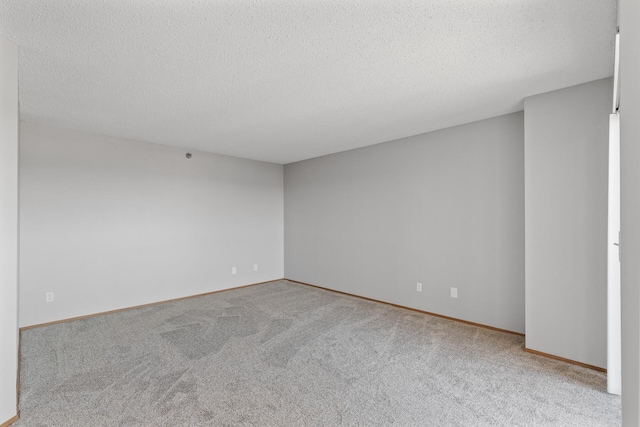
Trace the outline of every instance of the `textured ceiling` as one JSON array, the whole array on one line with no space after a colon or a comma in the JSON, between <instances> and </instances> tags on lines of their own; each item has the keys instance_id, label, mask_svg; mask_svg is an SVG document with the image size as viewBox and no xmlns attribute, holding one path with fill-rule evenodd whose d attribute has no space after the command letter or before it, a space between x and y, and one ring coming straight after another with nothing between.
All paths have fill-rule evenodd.
<instances>
[{"instance_id":1,"label":"textured ceiling","mask_svg":"<svg viewBox=\"0 0 640 427\"><path fill-rule=\"evenodd\" d=\"M333 0L250 0L0 0L0 34L20 45L20 101L23 120L103 134L279 163L285 163L378 143L467 122L521 110L523 97L612 75L613 44L616 21L615 0Z\"/></svg>"}]
</instances>

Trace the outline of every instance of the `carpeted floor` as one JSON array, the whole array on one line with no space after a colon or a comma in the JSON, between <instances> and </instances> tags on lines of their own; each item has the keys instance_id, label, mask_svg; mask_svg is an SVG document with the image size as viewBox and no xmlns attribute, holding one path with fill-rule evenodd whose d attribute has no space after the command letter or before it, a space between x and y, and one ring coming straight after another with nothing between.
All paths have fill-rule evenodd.
<instances>
[{"instance_id":1,"label":"carpeted floor","mask_svg":"<svg viewBox=\"0 0 640 427\"><path fill-rule=\"evenodd\" d=\"M280 281L29 330L22 332L20 419L14 426L271 426L395 425L404 426L616 426L621 424L621 398L607 394L605 374L523 352L521 336L493 331L285 281Z\"/></svg>"}]
</instances>

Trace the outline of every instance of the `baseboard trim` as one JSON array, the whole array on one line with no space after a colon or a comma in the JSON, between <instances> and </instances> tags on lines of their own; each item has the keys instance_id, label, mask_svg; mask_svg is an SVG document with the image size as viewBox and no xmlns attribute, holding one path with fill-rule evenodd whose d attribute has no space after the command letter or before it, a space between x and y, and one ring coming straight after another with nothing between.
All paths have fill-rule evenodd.
<instances>
[{"instance_id":1,"label":"baseboard trim","mask_svg":"<svg viewBox=\"0 0 640 427\"><path fill-rule=\"evenodd\" d=\"M524 334L504 329L494 327L461 319L426 311L388 302L345 292L303 282L285 278L284 280L332 292L340 294L380 303L428 315L454 321L499 332L512 334L524 337Z\"/></svg>"},{"instance_id":2,"label":"baseboard trim","mask_svg":"<svg viewBox=\"0 0 640 427\"><path fill-rule=\"evenodd\" d=\"M17 420L18 422L19 417L20 416L16 415L15 416L1 424L0 423L0 427L7 427L16 422Z\"/></svg>"},{"instance_id":3,"label":"baseboard trim","mask_svg":"<svg viewBox=\"0 0 640 427\"><path fill-rule=\"evenodd\" d=\"M607 369L592 365L587 364L573 360L534 350L530 349L525 346L523 351L533 354L556 360L575 365L601 372L606 373Z\"/></svg>"},{"instance_id":4,"label":"baseboard trim","mask_svg":"<svg viewBox=\"0 0 640 427\"><path fill-rule=\"evenodd\" d=\"M461 319L426 311L388 302L371 298L336 290L308 283L285 278L284 280L332 292L357 298L380 303L420 313L446 319L500 332L512 334L525 337L525 334L477 323ZM586 368L605 373L608 371L604 368L603 368L564 358L535 350L530 349L523 346L524 351L530 353Z\"/></svg>"},{"instance_id":5,"label":"baseboard trim","mask_svg":"<svg viewBox=\"0 0 640 427\"><path fill-rule=\"evenodd\" d=\"M121 312L140 308L153 306L161 304L179 301L224 292L258 285L268 283L276 282L280 280L286 280L281 278L271 280L228 288L204 293L175 298L144 304L127 307L85 315L57 320L55 321L26 326L19 328L20 332L27 330L64 323L72 321L85 319L103 315Z\"/></svg>"},{"instance_id":6,"label":"baseboard trim","mask_svg":"<svg viewBox=\"0 0 640 427\"><path fill-rule=\"evenodd\" d=\"M365 300L384 304L403 309L458 322L495 331L521 336L526 336L521 333L495 327L435 313L384 301L332 289L300 281L284 278L255 283L193 295L144 304L69 318L19 328L20 332L27 330L78 320L114 313L146 307L193 298L249 287L285 280L295 283ZM606 373L607 369L542 352L530 349L525 346L523 351L533 354L549 358L571 364ZM18 378L17 385L18 397L20 394L20 369L21 359L19 350L18 361ZM7 427L19 419L19 415L16 416L0 425L0 427ZM19 337L19 342L18 346L20 351L21 337Z\"/></svg>"}]
</instances>

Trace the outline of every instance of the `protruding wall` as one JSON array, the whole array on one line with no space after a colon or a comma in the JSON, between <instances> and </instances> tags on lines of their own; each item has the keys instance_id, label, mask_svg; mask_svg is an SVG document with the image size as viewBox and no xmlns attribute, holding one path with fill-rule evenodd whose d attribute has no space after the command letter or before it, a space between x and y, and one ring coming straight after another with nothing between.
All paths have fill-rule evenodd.
<instances>
[{"instance_id":1,"label":"protruding wall","mask_svg":"<svg viewBox=\"0 0 640 427\"><path fill-rule=\"evenodd\" d=\"M526 292L526 348L599 367L606 368L607 340L607 212L608 130L612 99L612 79L605 79L525 98L525 192Z\"/></svg>"}]
</instances>

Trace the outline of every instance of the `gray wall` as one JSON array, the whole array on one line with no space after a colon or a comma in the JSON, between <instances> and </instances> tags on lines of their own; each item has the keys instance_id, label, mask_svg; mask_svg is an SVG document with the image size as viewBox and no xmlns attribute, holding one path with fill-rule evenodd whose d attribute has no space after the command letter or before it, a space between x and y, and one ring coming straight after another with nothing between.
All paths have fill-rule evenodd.
<instances>
[{"instance_id":1,"label":"gray wall","mask_svg":"<svg viewBox=\"0 0 640 427\"><path fill-rule=\"evenodd\" d=\"M608 127L612 96L612 79L606 79L530 97L525 99L525 146L526 336L526 346L531 349L600 367L606 368L607 221Z\"/></svg>"},{"instance_id":2,"label":"gray wall","mask_svg":"<svg viewBox=\"0 0 640 427\"><path fill-rule=\"evenodd\" d=\"M18 363L18 325L17 321L18 299L18 47L0 36L0 380L0 426L17 414L17 405L16 386Z\"/></svg>"},{"instance_id":3,"label":"gray wall","mask_svg":"<svg viewBox=\"0 0 640 427\"><path fill-rule=\"evenodd\" d=\"M639 0L620 0L620 7L620 80L621 168L621 226L622 236L621 243L622 303L622 396L623 426L640 426L640 261L640 195L640 5Z\"/></svg>"},{"instance_id":4,"label":"gray wall","mask_svg":"<svg viewBox=\"0 0 640 427\"><path fill-rule=\"evenodd\" d=\"M182 149L43 126L22 122L21 127L21 254L20 325L25 326L275 279L283 277L283 166L279 165L198 152L188 161ZM55 302L45 303L45 292L55 292ZM237 275L230 274L232 266L237 267Z\"/></svg>"},{"instance_id":5,"label":"gray wall","mask_svg":"<svg viewBox=\"0 0 640 427\"><path fill-rule=\"evenodd\" d=\"M0 36L0 344L0 426L16 415L17 409L16 384L18 369L18 47Z\"/></svg>"},{"instance_id":6,"label":"gray wall","mask_svg":"<svg viewBox=\"0 0 640 427\"><path fill-rule=\"evenodd\" d=\"M524 332L524 244L523 113L516 113L409 138L286 165L284 170L285 182L285 277L329 288L513 331ZM459 298L450 298L450 287L458 287ZM423 282L423 293L416 292L416 282Z\"/></svg>"}]
</instances>

